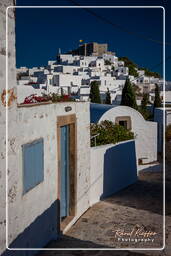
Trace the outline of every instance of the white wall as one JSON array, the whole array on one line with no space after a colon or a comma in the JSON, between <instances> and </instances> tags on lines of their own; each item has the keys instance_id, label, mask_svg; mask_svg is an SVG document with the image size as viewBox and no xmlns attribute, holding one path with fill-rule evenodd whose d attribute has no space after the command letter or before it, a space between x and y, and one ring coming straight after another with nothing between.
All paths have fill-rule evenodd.
<instances>
[{"instance_id":1,"label":"white wall","mask_svg":"<svg viewBox=\"0 0 171 256\"><path fill-rule=\"evenodd\" d=\"M168 103L166 102L171 103L171 91L166 91L165 94L165 102Z\"/></svg>"},{"instance_id":2,"label":"white wall","mask_svg":"<svg viewBox=\"0 0 171 256\"><path fill-rule=\"evenodd\" d=\"M63 87L61 86L67 87L71 87L72 83L74 85L78 85L79 87L81 86L82 76L75 75L69 74L61 74L57 75L54 75L53 80L54 84L56 84L58 86Z\"/></svg>"},{"instance_id":3,"label":"white wall","mask_svg":"<svg viewBox=\"0 0 171 256\"><path fill-rule=\"evenodd\" d=\"M17 86L17 103L23 103L25 98L33 94L36 94L38 96L42 96L43 93L47 93L47 91L43 89L35 89L31 86L27 86L21 85L22 86Z\"/></svg>"},{"instance_id":4,"label":"white wall","mask_svg":"<svg viewBox=\"0 0 171 256\"><path fill-rule=\"evenodd\" d=\"M101 55L103 56L104 60L108 60L112 62L113 63L117 63L118 61L118 57L112 55L106 54Z\"/></svg>"},{"instance_id":5,"label":"white wall","mask_svg":"<svg viewBox=\"0 0 171 256\"><path fill-rule=\"evenodd\" d=\"M9 243L13 242L15 238L14 246L43 247L51 239L57 239L57 230L58 218L56 206L58 183L58 169L57 134L57 117L63 115L76 114L77 124L77 184L76 207L76 215L74 219L75 221L89 208L89 194L90 158L90 141L89 126L90 122L89 117L89 103L82 103L68 102L66 103L48 104L29 107L19 107L17 110L17 120L15 129L18 131L17 135L13 139L13 143L9 149L9 160L12 164L17 165L18 170L15 175L11 173L9 180L9 187L12 192L9 198ZM22 172L22 145L40 138L43 138L44 142L44 181L28 192L23 195ZM44 227L42 230L37 230L37 217ZM69 113L65 112L65 107L70 105L72 109ZM26 229L28 226L31 231L28 234ZM46 223L43 223L44 217L46 215Z\"/></svg>"},{"instance_id":6,"label":"white wall","mask_svg":"<svg viewBox=\"0 0 171 256\"><path fill-rule=\"evenodd\" d=\"M72 73L77 71L80 67L79 66L67 65L59 65L55 67L54 71L57 72L68 73L72 74Z\"/></svg>"},{"instance_id":7,"label":"white wall","mask_svg":"<svg viewBox=\"0 0 171 256\"><path fill-rule=\"evenodd\" d=\"M135 143L132 139L131 141L127 141L118 143L114 145L115 144L110 144L101 146L93 147L91 149L91 162L90 183L90 204L92 205L100 201L100 199L115 193L133 183L136 182L137 178L136 154L135 151Z\"/></svg>"},{"instance_id":8,"label":"white wall","mask_svg":"<svg viewBox=\"0 0 171 256\"><path fill-rule=\"evenodd\" d=\"M166 126L171 125L171 107L170 110L166 110Z\"/></svg>"}]
</instances>

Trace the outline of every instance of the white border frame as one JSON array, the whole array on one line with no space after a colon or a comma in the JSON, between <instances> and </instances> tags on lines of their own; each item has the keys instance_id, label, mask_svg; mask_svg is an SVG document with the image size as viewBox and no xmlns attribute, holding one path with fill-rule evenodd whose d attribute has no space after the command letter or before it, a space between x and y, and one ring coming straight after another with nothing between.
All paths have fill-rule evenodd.
<instances>
[{"instance_id":1,"label":"white border frame","mask_svg":"<svg viewBox=\"0 0 171 256\"><path fill-rule=\"evenodd\" d=\"M9 248L8 245L8 224L9 226L8 219L8 107L6 107L6 162L6 249L13 251L30 251L34 250L39 251L43 250L44 251L51 251L72 250L108 250L133 251L151 251L149 250L159 251L163 250L165 247L165 8L162 6L8 6L6 9L6 64L6 90L8 90L8 11L11 7L13 9L20 8L74 8L161 8L163 11L163 82L164 80L163 87L164 104L163 119L164 128L163 137L163 247L159 248ZM6 93L6 101L7 103L8 96Z\"/></svg>"}]
</instances>

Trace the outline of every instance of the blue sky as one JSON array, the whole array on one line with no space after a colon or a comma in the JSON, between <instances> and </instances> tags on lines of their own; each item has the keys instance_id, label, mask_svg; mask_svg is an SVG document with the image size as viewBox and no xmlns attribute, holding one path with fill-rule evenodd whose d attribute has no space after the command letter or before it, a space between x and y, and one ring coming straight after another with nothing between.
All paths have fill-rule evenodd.
<instances>
[{"instance_id":1,"label":"blue sky","mask_svg":"<svg viewBox=\"0 0 171 256\"><path fill-rule=\"evenodd\" d=\"M104 19L100 19L87 12L83 9L69 8L57 9L59 8L45 9L25 8L16 10L16 47L17 67L24 66L32 67L46 65L48 60L55 58L60 47L63 53L77 47L79 43L79 39L82 39L86 42L91 42L108 43L109 49L115 52L117 56L127 56L140 66L146 67L162 74L162 65L155 66L162 61L162 56L163 46L157 41L162 42L163 32L163 10L160 8L122 8L90 9ZM171 55L171 36L170 32L171 24L168 13L170 7L167 1L151 0L127 1L97 0L74 0L81 5L132 5L145 5L149 4L153 6L159 5L165 6L166 10L166 41L170 43L166 48L166 57ZM48 0L18 0L16 5L51 5L49 6L59 5L70 6L75 4L69 0ZM166 61L166 79L171 80L171 74L170 70L171 64L171 60ZM112 24L106 23L105 18Z\"/></svg>"}]
</instances>

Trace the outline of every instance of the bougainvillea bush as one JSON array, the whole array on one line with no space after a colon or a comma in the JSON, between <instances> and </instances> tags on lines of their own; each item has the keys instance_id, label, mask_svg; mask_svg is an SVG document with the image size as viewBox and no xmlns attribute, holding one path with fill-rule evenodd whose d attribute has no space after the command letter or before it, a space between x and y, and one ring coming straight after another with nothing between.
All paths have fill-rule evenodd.
<instances>
[{"instance_id":1,"label":"bougainvillea bush","mask_svg":"<svg viewBox=\"0 0 171 256\"><path fill-rule=\"evenodd\" d=\"M26 104L37 103L50 101L52 99L48 96L38 96L35 94L33 94L29 96L25 98L25 99L23 103L24 104Z\"/></svg>"},{"instance_id":2,"label":"bougainvillea bush","mask_svg":"<svg viewBox=\"0 0 171 256\"><path fill-rule=\"evenodd\" d=\"M99 124L91 124L90 129L91 132L91 147L96 146L108 144L114 144L118 142L123 141L130 140L135 138L134 133L122 126L114 124L113 122L106 120L104 121L103 121ZM92 138L94 136L96 136L96 139L95 138ZM96 142L94 141L96 140Z\"/></svg>"},{"instance_id":3,"label":"bougainvillea bush","mask_svg":"<svg viewBox=\"0 0 171 256\"><path fill-rule=\"evenodd\" d=\"M23 103L24 104L29 104L44 102L48 102L50 101L54 103L61 102L75 101L74 100L70 95L59 95L55 93L52 94L39 96L38 96L35 94L29 95L31 96L26 97Z\"/></svg>"}]
</instances>

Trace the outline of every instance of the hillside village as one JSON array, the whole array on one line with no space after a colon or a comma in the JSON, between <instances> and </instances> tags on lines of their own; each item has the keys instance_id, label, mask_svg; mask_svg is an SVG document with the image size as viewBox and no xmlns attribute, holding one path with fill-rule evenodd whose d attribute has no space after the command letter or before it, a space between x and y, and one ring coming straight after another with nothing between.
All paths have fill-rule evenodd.
<instances>
[{"instance_id":1,"label":"hillside village","mask_svg":"<svg viewBox=\"0 0 171 256\"><path fill-rule=\"evenodd\" d=\"M115 53L108 51L108 44L88 43L80 45L78 49L65 54L61 53L60 48L56 60L52 61L48 61L48 65L45 67L35 67L31 68L23 67L17 69L17 84L18 103L23 103L25 98L26 97L32 94L36 94L40 96L43 94L50 94L55 93L60 95L62 93L70 95L77 100L84 101L90 101L90 90L92 82L95 81L98 83L100 92L101 102L105 104L106 92L109 90L111 98L111 104L118 105L120 104L122 92L126 79L129 78L132 83L135 87L137 94L137 102L140 106L144 93L149 93L149 102L154 103L154 96L155 84L158 84L161 91L161 97L163 97L163 80L158 73L147 71L149 70L139 68L131 61L127 57L118 58ZM169 82L166 82L166 102L171 102L171 86Z\"/></svg>"},{"instance_id":2,"label":"hillside village","mask_svg":"<svg viewBox=\"0 0 171 256\"><path fill-rule=\"evenodd\" d=\"M125 57L119 58L112 52L108 51L108 44L84 43L76 49L64 54L59 50L56 60L48 62L47 67L24 68L16 69L15 24L16 16L13 8L9 8L8 19L9 28L8 35L8 54L6 50L6 29L3 22L5 18L5 8L13 4L13 0L2 0L0 40L2 44L0 48L0 63L2 71L0 75L0 112L1 116L0 129L1 148L0 157L1 162L0 169L0 203L1 207L0 218L0 254L4 256L34 256L42 250L55 250L44 255L62 255L57 250L76 248L132 248L138 249L142 247L148 249L153 247L160 252L163 248L164 241L163 230L163 152L165 125L167 134L167 142L169 148L171 139L171 112L170 83L166 82L166 99L167 107L164 109L163 80L158 74L145 69L139 68ZM131 237L131 241L115 239L114 232L119 229L129 231L138 226L144 232L148 231L152 233L148 241L145 237ZM151 115L146 118L142 115L139 106L147 108ZM128 103L127 93L129 88L132 100ZM170 240L169 234L167 229L167 239ZM167 169L170 165L167 158ZM92 92L94 87L98 93ZM147 93L150 97L145 100ZM170 216L168 211L168 223Z\"/></svg>"}]
</instances>

